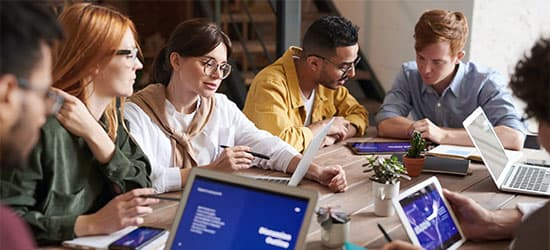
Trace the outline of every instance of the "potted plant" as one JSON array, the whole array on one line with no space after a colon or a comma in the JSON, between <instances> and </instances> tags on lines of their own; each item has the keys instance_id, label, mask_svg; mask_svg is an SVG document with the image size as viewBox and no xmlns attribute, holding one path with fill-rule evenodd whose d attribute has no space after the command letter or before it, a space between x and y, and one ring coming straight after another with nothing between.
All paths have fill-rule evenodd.
<instances>
[{"instance_id":1,"label":"potted plant","mask_svg":"<svg viewBox=\"0 0 550 250\"><path fill-rule=\"evenodd\" d=\"M316 211L318 223L322 226L322 232L321 237L323 245L329 248L340 248L344 245L348 238L349 232L349 224L351 218L349 214L345 212L338 208L328 206L326 207L321 207Z\"/></svg>"},{"instance_id":2,"label":"potted plant","mask_svg":"<svg viewBox=\"0 0 550 250\"><path fill-rule=\"evenodd\" d=\"M426 141L421 137L421 133L415 130L411 138L411 145L407 152L403 157L403 162L407 170L409 176L415 177L420 175L424 165L425 161L424 152L426 145Z\"/></svg>"},{"instance_id":3,"label":"potted plant","mask_svg":"<svg viewBox=\"0 0 550 250\"><path fill-rule=\"evenodd\" d=\"M369 172L374 171L374 174L370 178L372 181L373 193L375 197L375 208L374 213L379 216L390 216L394 214L394 209L391 202L392 198L397 196L399 192L399 188L400 178L411 179L406 175L407 173L402 163L394 155L390 158L383 158L376 156L369 156L367 158L368 162L362 166L369 168L362 172Z\"/></svg>"}]
</instances>

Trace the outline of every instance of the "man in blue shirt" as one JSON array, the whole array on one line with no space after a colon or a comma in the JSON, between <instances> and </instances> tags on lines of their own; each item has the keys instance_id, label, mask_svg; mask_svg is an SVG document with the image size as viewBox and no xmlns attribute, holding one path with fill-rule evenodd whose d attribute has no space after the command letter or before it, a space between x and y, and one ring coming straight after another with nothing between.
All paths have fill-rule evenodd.
<instances>
[{"instance_id":1,"label":"man in blue shirt","mask_svg":"<svg viewBox=\"0 0 550 250\"><path fill-rule=\"evenodd\" d=\"M432 10L424 13L420 18L415 27L415 39L416 61L404 63L396 79L393 87L386 96L380 110L376 116L377 127L379 135L383 137L402 138L410 138L411 133L415 130L421 132L423 137L440 144L473 145L462 125L462 121L479 106L483 108L505 148L518 150L522 148L524 136L523 132L524 126L513 104L511 93L506 89L507 79L496 71L480 66L472 62L464 63L460 60L466 55L463 50L468 34L468 27L466 18L462 13L439 10ZM408 114L412 119L407 118Z\"/></svg>"}]
</instances>

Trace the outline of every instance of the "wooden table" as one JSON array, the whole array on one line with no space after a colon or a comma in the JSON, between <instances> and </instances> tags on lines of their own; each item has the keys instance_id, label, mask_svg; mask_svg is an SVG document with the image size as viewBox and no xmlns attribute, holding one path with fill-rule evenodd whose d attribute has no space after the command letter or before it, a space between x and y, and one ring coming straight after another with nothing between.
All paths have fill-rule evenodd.
<instances>
[{"instance_id":1,"label":"wooden table","mask_svg":"<svg viewBox=\"0 0 550 250\"><path fill-rule=\"evenodd\" d=\"M339 164L344 168L347 175L348 185L347 191L342 193L333 193L325 187L309 180L303 180L299 187L317 191L320 195L319 206L340 206L343 210L352 214L349 239L353 243L372 249L377 249L386 243L384 237L377 228L376 223L382 223L393 239L409 240L396 215L389 217L379 217L374 214L374 198L372 192L371 181L367 178L371 175L363 172L362 164L366 162L365 156L353 155L351 151L341 143L320 150L314 161L321 166ZM544 197L530 196L499 192L491 178L485 166L481 164L472 163L469 170L470 174L464 177L450 175L436 174L444 188L461 193L475 200L487 209L512 208L519 202L543 202L548 200ZM170 229L178 206L175 202L163 201L154 207L154 212L145 218L145 224L148 225ZM325 249L321 244L320 227L314 218L310 225L306 249ZM476 242L469 241L461 249L506 249L510 241ZM433 174L424 174L409 181L403 179L400 186L401 190L405 190L415 184L427 179ZM524 157L539 159L550 159L544 151L525 149ZM282 173L251 168L251 172L273 176L282 176ZM353 138L352 141L371 141L380 139L368 138ZM180 192L163 194L167 196L180 197Z\"/></svg>"}]
</instances>

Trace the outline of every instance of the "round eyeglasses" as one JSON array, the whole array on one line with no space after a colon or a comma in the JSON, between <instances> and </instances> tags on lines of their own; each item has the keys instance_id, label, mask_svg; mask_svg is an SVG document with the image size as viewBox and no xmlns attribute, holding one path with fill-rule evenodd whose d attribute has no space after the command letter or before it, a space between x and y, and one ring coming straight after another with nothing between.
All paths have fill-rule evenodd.
<instances>
[{"instance_id":1,"label":"round eyeglasses","mask_svg":"<svg viewBox=\"0 0 550 250\"><path fill-rule=\"evenodd\" d=\"M340 79L344 79L347 78L348 75L351 70L356 68L360 61L361 61L361 57L359 55L353 62L349 63L343 63L339 64L335 63L323 56L318 55L314 54L308 55L310 56L314 56L320 58L336 67L336 68L342 72Z\"/></svg>"},{"instance_id":2,"label":"round eyeglasses","mask_svg":"<svg viewBox=\"0 0 550 250\"><path fill-rule=\"evenodd\" d=\"M42 94L46 105L48 114L53 115L57 114L61 107L62 107L65 100L63 96L56 92L50 89L39 89L32 86L29 81L23 78L17 78L18 86L22 89L29 91L34 91L40 94Z\"/></svg>"},{"instance_id":3,"label":"round eyeglasses","mask_svg":"<svg viewBox=\"0 0 550 250\"><path fill-rule=\"evenodd\" d=\"M214 58L212 58L208 57L201 61L203 65L203 71L205 75L212 77L214 73L218 72L219 70L220 74L219 76L222 80L228 77L231 72L231 65L227 63L220 63L218 64Z\"/></svg>"}]
</instances>

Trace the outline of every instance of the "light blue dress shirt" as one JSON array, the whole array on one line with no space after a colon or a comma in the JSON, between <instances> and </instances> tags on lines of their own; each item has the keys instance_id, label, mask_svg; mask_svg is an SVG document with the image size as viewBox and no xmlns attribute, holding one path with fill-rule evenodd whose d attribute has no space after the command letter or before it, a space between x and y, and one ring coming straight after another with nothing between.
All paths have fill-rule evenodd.
<instances>
[{"instance_id":1,"label":"light blue dress shirt","mask_svg":"<svg viewBox=\"0 0 550 250\"><path fill-rule=\"evenodd\" d=\"M376 122L378 123L386 119L398 116L406 117L410 114L413 120L428 118L437 126L451 128L463 128L462 121L479 106L483 108L493 126L503 125L524 132L525 127L515 108L510 91L506 87L507 79L501 74L491 69L477 65L472 62L464 63L460 62L458 70L450 85L439 95L432 87L425 84L420 75L415 60L403 64L402 69L396 78L393 88L388 92L380 109L376 116Z\"/></svg>"}]
</instances>

